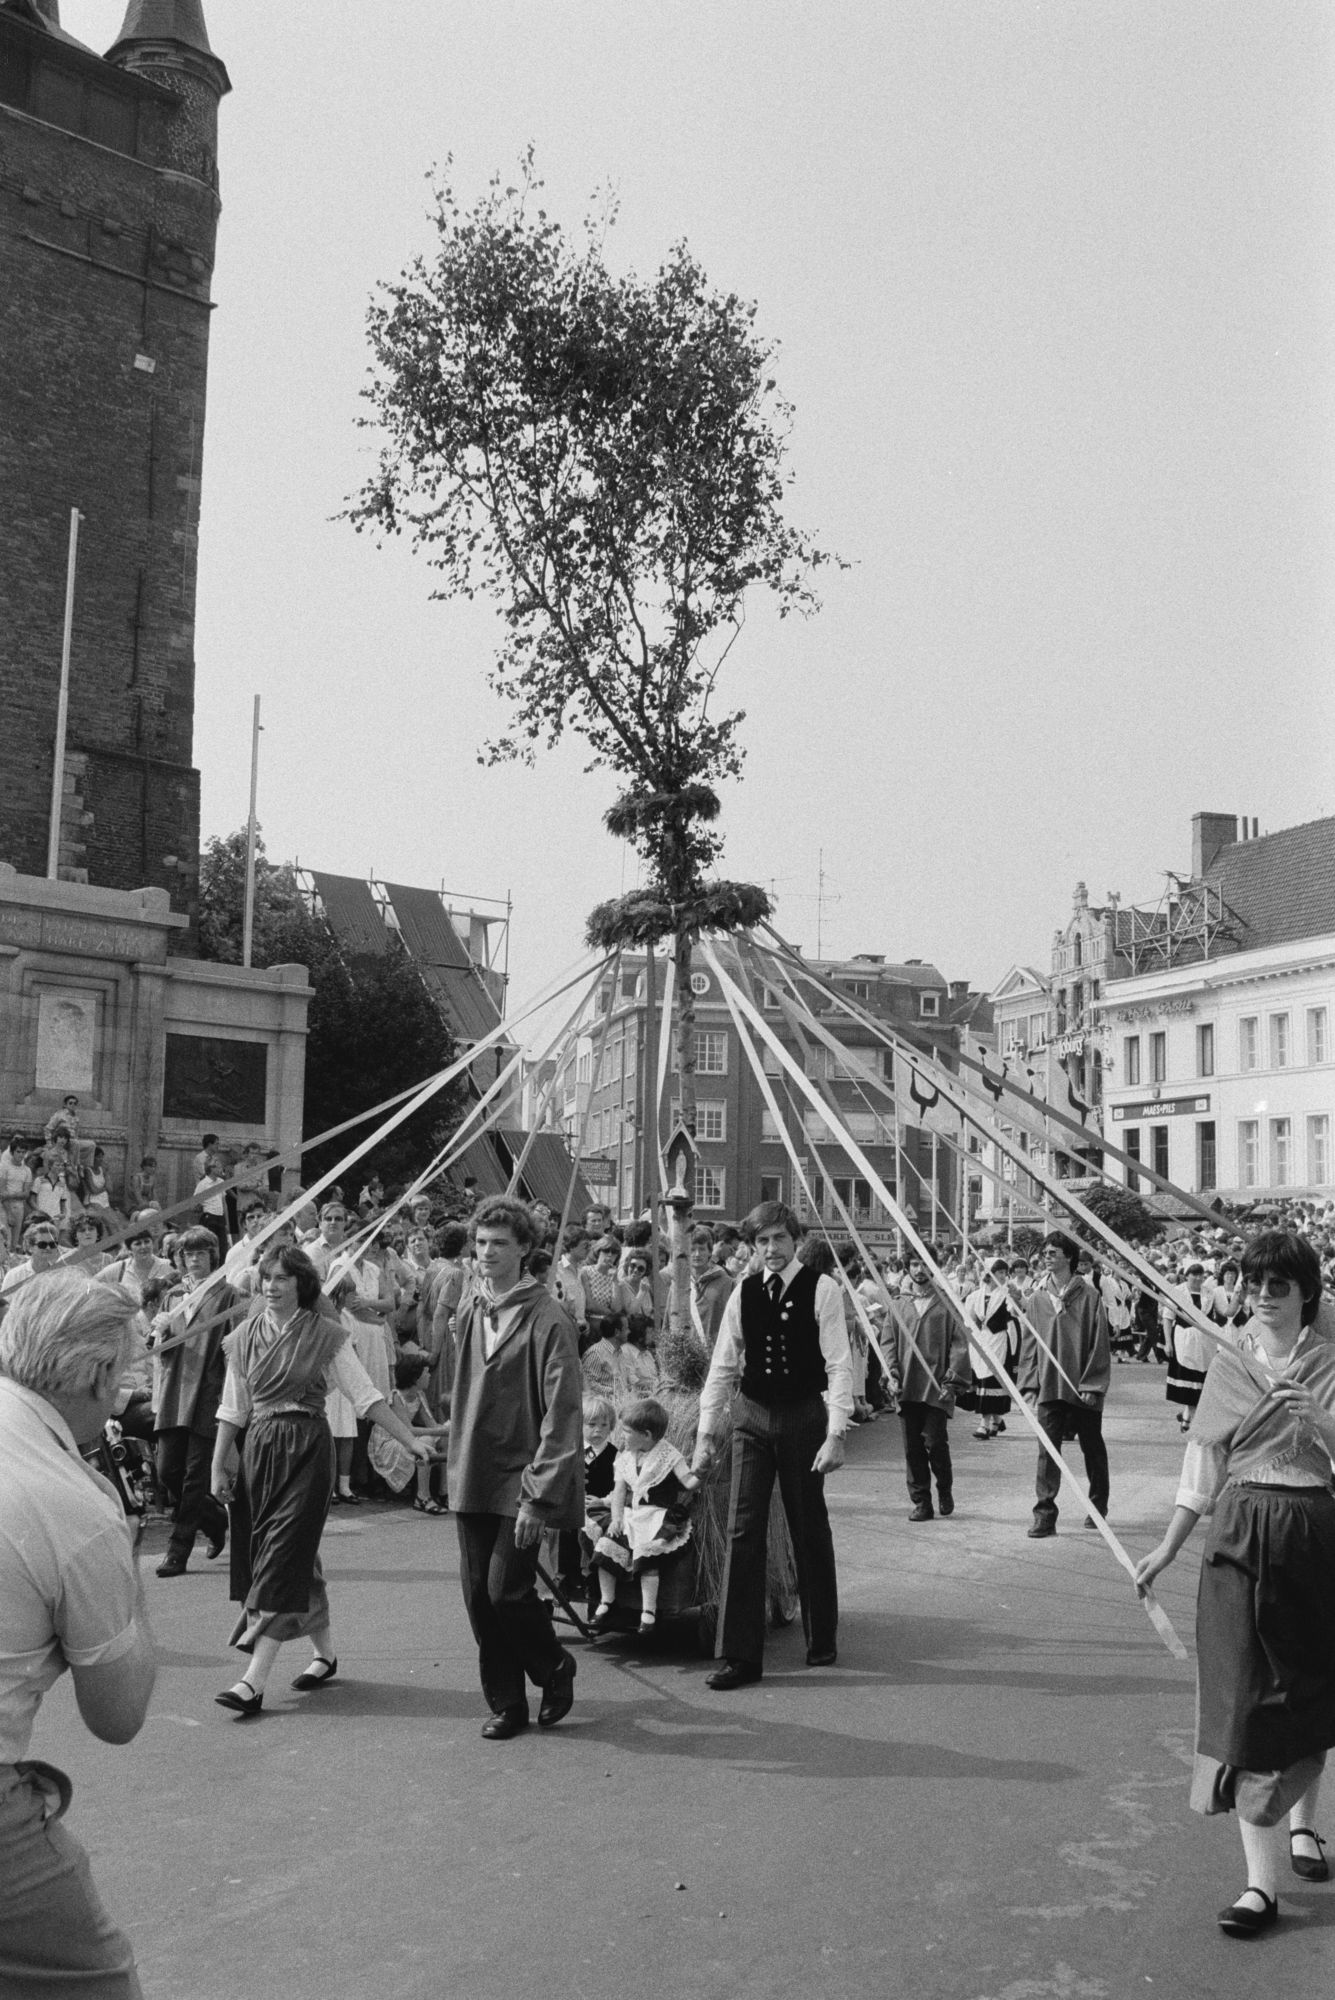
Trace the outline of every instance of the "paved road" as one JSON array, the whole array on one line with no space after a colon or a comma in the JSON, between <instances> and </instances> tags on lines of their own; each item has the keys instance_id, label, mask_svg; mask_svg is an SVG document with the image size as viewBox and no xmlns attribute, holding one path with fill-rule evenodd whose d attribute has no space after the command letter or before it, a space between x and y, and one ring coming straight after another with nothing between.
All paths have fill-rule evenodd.
<instances>
[{"instance_id":1,"label":"paved road","mask_svg":"<svg viewBox=\"0 0 1335 2000\"><path fill-rule=\"evenodd\" d=\"M898 1424L887 1418L855 1435L848 1467L829 1483L844 1602L839 1666L807 1671L798 1630L775 1636L764 1682L729 1696L709 1692L697 1659L580 1646L576 1706L566 1725L503 1745L485 1744L451 1522L376 1507L334 1514L325 1544L343 1676L325 1695L300 1698L277 1676L262 1719L235 1723L210 1698L234 1676L220 1645L230 1622L225 1579L204 1563L171 1584L148 1579L163 1665L151 1720L128 1751L98 1746L80 1730L65 1685L48 1700L35 1749L76 1776L75 1818L110 1906L135 1939L149 2000L456 1996L465 2000L770 2000L826 1994L916 2000L1101 2000L1326 1994L1335 1982L1335 1889L1295 1885L1281 1927L1257 1943L1224 1940L1213 1914L1243 1886L1236 1830L1187 1813L1192 1674L1165 1653L1102 1540L1065 1512L1055 1541L1026 1541L1034 1452L1013 1416L1008 1434L985 1446L954 1422L958 1512L951 1522L908 1524ZM1152 1544L1170 1507L1180 1452L1157 1367L1119 1369L1108 1419L1115 1525L1136 1554ZM1165 1580L1165 1606L1188 1641L1198 1559L1190 1548Z\"/></svg>"}]
</instances>

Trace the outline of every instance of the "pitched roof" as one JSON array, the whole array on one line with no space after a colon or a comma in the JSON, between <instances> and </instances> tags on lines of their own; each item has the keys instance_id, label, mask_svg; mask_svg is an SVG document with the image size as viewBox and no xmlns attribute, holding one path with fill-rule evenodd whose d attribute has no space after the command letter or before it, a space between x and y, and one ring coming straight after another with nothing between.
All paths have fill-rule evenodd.
<instances>
[{"instance_id":1,"label":"pitched roof","mask_svg":"<svg viewBox=\"0 0 1335 2000\"><path fill-rule=\"evenodd\" d=\"M1335 816L1306 823L1251 840L1231 843L1220 850L1208 869L1207 879L1216 884L1226 903L1246 924L1239 941L1242 950L1256 949L1335 932Z\"/></svg>"}]
</instances>

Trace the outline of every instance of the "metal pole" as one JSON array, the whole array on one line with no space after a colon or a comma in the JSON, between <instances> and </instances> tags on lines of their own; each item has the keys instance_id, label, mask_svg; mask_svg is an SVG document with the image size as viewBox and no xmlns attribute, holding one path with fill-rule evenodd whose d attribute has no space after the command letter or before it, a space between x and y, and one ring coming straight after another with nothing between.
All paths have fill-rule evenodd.
<instances>
[{"instance_id":1,"label":"metal pole","mask_svg":"<svg viewBox=\"0 0 1335 2000\"><path fill-rule=\"evenodd\" d=\"M58 880L59 855L67 727L74 598L80 516L78 509L71 509L70 518L66 591L61 666L53 761L52 790L47 863L47 879Z\"/></svg>"},{"instance_id":2,"label":"metal pole","mask_svg":"<svg viewBox=\"0 0 1335 2000\"><path fill-rule=\"evenodd\" d=\"M260 726L260 697L257 693L254 698L249 812L247 835L242 965L248 969L252 962L255 892L255 872L257 827L256 820L258 765Z\"/></svg>"}]
</instances>

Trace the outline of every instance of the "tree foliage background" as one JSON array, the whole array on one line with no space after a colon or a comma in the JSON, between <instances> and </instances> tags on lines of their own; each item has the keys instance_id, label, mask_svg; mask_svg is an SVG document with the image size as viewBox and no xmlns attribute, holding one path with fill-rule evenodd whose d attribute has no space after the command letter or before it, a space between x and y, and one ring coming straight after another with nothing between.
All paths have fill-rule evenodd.
<instances>
[{"instance_id":1,"label":"tree foliage background","mask_svg":"<svg viewBox=\"0 0 1335 2000\"><path fill-rule=\"evenodd\" d=\"M1139 1195L1126 1187L1104 1182L1082 1194L1081 1199L1086 1207L1117 1234L1133 1245L1153 1241L1163 1233L1165 1223L1151 1211ZM1079 1233L1097 1250L1103 1239L1096 1239L1093 1231L1083 1227Z\"/></svg>"},{"instance_id":2,"label":"tree foliage background","mask_svg":"<svg viewBox=\"0 0 1335 2000\"><path fill-rule=\"evenodd\" d=\"M483 750L484 760L527 759L572 729L626 787L605 819L648 863L645 887L590 914L587 939L600 950L673 939L678 1088L684 1125L696 1127L691 943L703 930L736 931L770 913L762 888L716 880L718 784L741 771L743 710L716 699L719 673L741 631L747 593L767 592L784 616L817 608L811 577L833 558L784 519L786 438L793 412L778 393L772 346L757 333L755 305L711 285L684 243L675 244L651 279L612 271L604 252L616 209L609 203L575 238L545 211L530 149L513 185L499 179L468 209L445 183L436 187L436 250L383 288L369 311L371 426L381 437L379 467L347 511L358 531L409 536L440 576L439 596L490 597L503 623L491 681L509 708L509 727Z\"/></svg>"},{"instance_id":3,"label":"tree foliage background","mask_svg":"<svg viewBox=\"0 0 1335 2000\"><path fill-rule=\"evenodd\" d=\"M454 1059L453 1039L405 950L394 938L386 954L342 958L327 927L309 912L291 866L270 863L258 841L252 963L258 968L289 962L306 965L314 991L309 1010L303 1136L310 1137L429 1077ZM242 961L246 838L245 829L208 841L200 859L200 957L237 965ZM460 1118L467 1096L463 1085L450 1085L356 1164L345 1192L351 1200L370 1173L378 1171L388 1186L412 1178L445 1143ZM365 1128L304 1154L300 1170L304 1184L331 1168L364 1134Z\"/></svg>"}]
</instances>

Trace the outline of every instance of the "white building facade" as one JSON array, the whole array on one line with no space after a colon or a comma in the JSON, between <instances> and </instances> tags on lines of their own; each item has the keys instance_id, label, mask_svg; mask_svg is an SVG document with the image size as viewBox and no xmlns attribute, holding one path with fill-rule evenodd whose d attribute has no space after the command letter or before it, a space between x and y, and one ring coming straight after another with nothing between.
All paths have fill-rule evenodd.
<instances>
[{"instance_id":1,"label":"white building facade","mask_svg":"<svg viewBox=\"0 0 1335 2000\"><path fill-rule=\"evenodd\" d=\"M1271 1196L1328 1196L1335 1185L1332 1138L1335 1127L1335 932L1163 969L1108 984L1099 1003L1104 1031L1104 1130L1109 1140L1182 1188L1244 1202ZM1134 1168L1121 1168L1120 1177L1135 1183Z\"/></svg>"}]
</instances>

